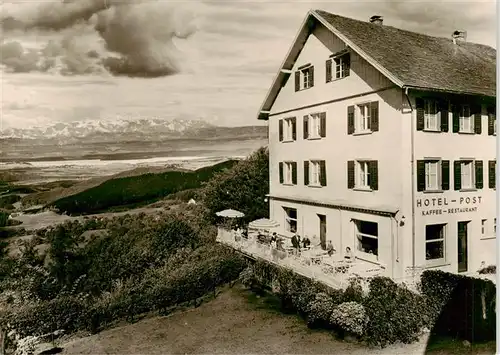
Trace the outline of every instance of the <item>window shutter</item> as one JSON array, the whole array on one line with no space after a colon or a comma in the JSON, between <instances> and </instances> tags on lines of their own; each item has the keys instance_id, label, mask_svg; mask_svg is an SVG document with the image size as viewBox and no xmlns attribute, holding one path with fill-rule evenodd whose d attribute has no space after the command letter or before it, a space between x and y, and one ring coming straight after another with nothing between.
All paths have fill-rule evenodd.
<instances>
[{"instance_id":1,"label":"window shutter","mask_svg":"<svg viewBox=\"0 0 500 355\"><path fill-rule=\"evenodd\" d=\"M281 119L277 122L279 122L279 141L282 142L283 140L283 120Z\"/></svg>"},{"instance_id":2,"label":"window shutter","mask_svg":"<svg viewBox=\"0 0 500 355\"><path fill-rule=\"evenodd\" d=\"M309 78L310 86L308 87L313 87L314 85L314 66L312 66L308 69L309 71L309 76L310 74Z\"/></svg>"},{"instance_id":3,"label":"window shutter","mask_svg":"<svg viewBox=\"0 0 500 355\"><path fill-rule=\"evenodd\" d=\"M304 185L308 186L309 184L309 161L304 161Z\"/></svg>"},{"instance_id":4,"label":"window shutter","mask_svg":"<svg viewBox=\"0 0 500 355\"><path fill-rule=\"evenodd\" d=\"M472 108L474 119L474 130L475 134L481 134L482 132L482 109L481 105L474 105Z\"/></svg>"},{"instance_id":5,"label":"window shutter","mask_svg":"<svg viewBox=\"0 0 500 355\"><path fill-rule=\"evenodd\" d=\"M488 174L489 184L489 188L490 188L494 189L496 186L496 166L495 161L489 161L488 164L488 170L489 170Z\"/></svg>"},{"instance_id":6,"label":"window shutter","mask_svg":"<svg viewBox=\"0 0 500 355\"><path fill-rule=\"evenodd\" d=\"M347 109L348 129L348 133L349 135L354 133L355 122L354 111L354 107L352 104L350 107L349 105Z\"/></svg>"},{"instance_id":7,"label":"window shutter","mask_svg":"<svg viewBox=\"0 0 500 355\"><path fill-rule=\"evenodd\" d=\"M291 163L292 167L292 184L295 185L297 184L297 163L295 162L293 162Z\"/></svg>"},{"instance_id":8,"label":"window shutter","mask_svg":"<svg viewBox=\"0 0 500 355\"><path fill-rule=\"evenodd\" d=\"M378 161L374 160L376 161L370 161L369 163L370 183L370 188L373 190L378 190Z\"/></svg>"},{"instance_id":9,"label":"window shutter","mask_svg":"<svg viewBox=\"0 0 500 355\"><path fill-rule=\"evenodd\" d=\"M303 139L307 139L309 135L308 132L308 119L309 119L308 115L304 115L306 116L303 116Z\"/></svg>"},{"instance_id":10,"label":"window shutter","mask_svg":"<svg viewBox=\"0 0 500 355\"><path fill-rule=\"evenodd\" d=\"M321 186L327 186L327 179L326 168L326 164L324 160L319 162L320 166L320 182Z\"/></svg>"},{"instance_id":11,"label":"window shutter","mask_svg":"<svg viewBox=\"0 0 500 355\"><path fill-rule=\"evenodd\" d=\"M452 129L453 133L458 133L459 131L460 124L459 123L459 113L460 107L458 104L454 104L453 107L453 127Z\"/></svg>"},{"instance_id":12,"label":"window shutter","mask_svg":"<svg viewBox=\"0 0 500 355\"><path fill-rule=\"evenodd\" d=\"M454 161L454 190L458 190L457 191L461 189L461 162L459 161Z\"/></svg>"},{"instance_id":13,"label":"window shutter","mask_svg":"<svg viewBox=\"0 0 500 355\"><path fill-rule=\"evenodd\" d=\"M294 118L291 118L292 122L292 140L296 140L297 127L296 122L296 117L292 117Z\"/></svg>"},{"instance_id":14,"label":"window shutter","mask_svg":"<svg viewBox=\"0 0 500 355\"><path fill-rule=\"evenodd\" d=\"M475 176L476 188L478 189L482 189L483 187L483 161L481 160L477 160L474 162L475 168Z\"/></svg>"},{"instance_id":15,"label":"window shutter","mask_svg":"<svg viewBox=\"0 0 500 355\"><path fill-rule=\"evenodd\" d=\"M350 58L350 54L346 54L344 57L344 76L346 77L350 75L350 66L351 62Z\"/></svg>"},{"instance_id":16,"label":"window shutter","mask_svg":"<svg viewBox=\"0 0 500 355\"><path fill-rule=\"evenodd\" d=\"M355 186L355 162L353 161L348 161L347 164L347 173L348 189L353 189Z\"/></svg>"},{"instance_id":17,"label":"window shutter","mask_svg":"<svg viewBox=\"0 0 500 355\"><path fill-rule=\"evenodd\" d=\"M375 102L371 102L370 106L371 112L371 129L374 133L375 132L379 130L379 102L377 101L373 101Z\"/></svg>"},{"instance_id":18,"label":"window shutter","mask_svg":"<svg viewBox=\"0 0 500 355\"><path fill-rule=\"evenodd\" d=\"M296 71L295 74L295 92L299 91L300 89L300 71Z\"/></svg>"},{"instance_id":19,"label":"window shutter","mask_svg":"<svg viewBox=\"0 0 500 355\"><path fill-rule=\"evenodd\" d=\"M416 127L419 131L423 130L425 126L424 125L424 100L421 98L416 98L416 113L417 123Z\"/></svg>"},{"instance_id":20,"label":"window shutter","mask_svg":"<svg viewBox=\"0 0 500 355\"><path fill-rule=\"evenodd\" d=\"M441 189L445 191L450 189L450 184L450 163L448 160L445 160L441 161Z\"/></svg>"},{"instance_id":21,"label":"window shutter","mask_svg":"<svg viewBox=\"0 0 500 355\"><path fill-rule=\"evenodd\" d=\"M424 191L425 189L425 161L423 160L417 160L417 191Z\"/></svg>"},{"instance_id":22,"label":"window shutter","mask_svg":"<svg viewBox=\"0 0 500 355\"><path fill-rule=\"evenodd\" d=\"M448 132L449 130L449 105L448 101L440 101L440 127L442 132Z\"/></svg>"},{"instance_id":23,"label":"window shutter","mask_svg":"<svg viewBox=\"0 0 500 355\"><path fill-rule=\"evenodd\" d=\"M326 83L328 83L332 81L332 59L327 59L325 63L326 75Z\"/></svg>"},{"instance_id":24,"label":"window shutter","mask_svg":"<svg viewBox=\"0 0 500 355\"><path fill-rule=\"evenodd\" d=\"M320 116L320 137L326 137L326 112L321 112L319 116Z\"/></svg>"},{"instance_id":25,"label":"window shutter","mask_svg":"<svg viewBox=\"0 0 500 355\"><path fill-rule=\"evenodd\" d=\"M494 135L495 116L495 107L488 107L488 135Z\"/></svg>"},{"instance_id":26,"label":"window shutter","mask_svg":"<svg viewBox=\"0 0 500 355\"><path fill-rule=\"evenodd\" d=\"M284 175L283 166L283 162L280 162L279 165L279 178L280 184L283 184L284 182Z\"/></svg>"}]
</instances>

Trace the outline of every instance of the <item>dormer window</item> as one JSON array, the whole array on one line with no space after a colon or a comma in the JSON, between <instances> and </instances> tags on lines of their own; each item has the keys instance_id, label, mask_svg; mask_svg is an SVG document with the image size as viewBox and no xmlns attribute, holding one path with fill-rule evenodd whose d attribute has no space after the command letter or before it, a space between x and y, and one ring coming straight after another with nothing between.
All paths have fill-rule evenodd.
<instances>
[{"instance_id":1,"label":"dormer window","mask_svg":"<svg viewBox=\"0 0 500 355\"><path fill-rule=\"evenodd\" d=\"M326 61L326 82L329 82L347 77L350 73L350 53L344 53L342 54L334 55Z\"/></svg>"},{"instance_id":2,"label":"dormer window","mask_svg":"<svg viewBox=\"0 0 500 355\"><path fill-rule=\"evenodd\" d=\"M459 132L464 133L473 133L473 124L470 107L469 105L463 105L460 107L459 120Z\"/></svg>"},{"instance_id":3,"label":"dormer window","mask_svg":"<svg viewBox=\"0 0 500 355\"><path fill-rule=\"evenodd\" d=\"M299 67L295 73L295 91L298 91L310 88L314 86L314 68L315 67L310 64L309 64Z\"/></svg>"}]
</instances>

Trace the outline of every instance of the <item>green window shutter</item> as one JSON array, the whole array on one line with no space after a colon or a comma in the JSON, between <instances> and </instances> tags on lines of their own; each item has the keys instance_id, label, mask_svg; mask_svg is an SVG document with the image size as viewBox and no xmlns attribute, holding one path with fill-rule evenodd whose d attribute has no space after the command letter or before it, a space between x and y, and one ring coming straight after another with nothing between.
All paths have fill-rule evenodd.
<instances>
[{"instance_id":1,"label":"green window shutter","mask_svg":"<svg viewBox=\"0 0 500 355\"><path fill-rule=\"evenodd\" d=\"M327 178L326 167L326 163L324 160L319 162L320 166L320 182L321 186L327 186Z\"/></svg>"},{"instance_id":2,"label":"green window shutter","mask_svg":"<svg viewBox=\"0 0 500 355\"><path fill-rule=\"evenodd\" d=\"M370 161L369 164L370 184L370 188L375 191L378 190L378 181L379 177L378 170L378 161L374 160L376 161Z\"/></svg>"},{"instance_id":3,"label":"green window shutter","mask_svg":"<svg viewBox=\"0 0 500 355\"><path fill-rule=\"evenodd\" d=\"M353 161L348 161L347 164L347 177L348 189L353 189L355 186L355 162Z\"/></svg>"},{"instance_id":4,"label":"green window shutter","mask_svg":"<svg viewBox=\"0 0 500 355\"><path fill-rule=\"evenodd\" d=\"M292 162L292 184L295 185L297 184L297 164L296 162Z\"/></svg>"},{"instance_id":5,"label":"green window shutter","mask_svg":"<svg viewBox=\"0 0 500 355\"><path fill-rule=\"evenodd\" d=\"M440 127L442 132L448 132L449 130L449 105L448 101L440 101L439 105L440 105Z\"/></svg>"},{"instance_id":6,"label":"green window shutter","mask_svg":"<svg viewBox=\"0 0 500 355\"><path fill-rule=\"evenodd\" d=\"M453 123L452 121L453 126L452 129L453 133L458 133L459 131L460 124L459 121L459 115L460 105L456 104L455 104L451 107L453 107L453 119L452 117Z\"/></svg>"},{"instance_id":7,"label":"green window shutter","mask_svg":"<svg viewBox=\"0 0 500 355\"><path fill-rule=\"evenodd\" d=\"M292 138L295 142L296 138L297 128L296 121L296 117L292 117L294 118L291 118L292 122Z\"/></svg>"},{"instance_id":8,"label":"green window shutter","mask_svg":"<svg viewBox=\"0 0 500 355\"><path fill-rule=\"evenodd\" d=\"M494 189L496 186L496 161L489 161L488 164L488 170L489 170L488 174L489 184L489 188L490 188Z\"/></svg>"},{"instance_id":9,"label":"green window shutter","mask_svg":"<svg viewBox=\"0 0 500 355\"><path fill-rule=\"evenodd\" d=\"M279 141L282 142L283 140L283 120L281 119L277 122L279 122Z\"/></svg>"},{"instance_id":10,"label":"green window shutter","mask_svg":"<svg viewBox=\"0 0 500 355\"><path fill-rule=\"evenodd\" d=\"M474 162L475 168L475 178L476 188L478 189L482 189L483 187L483 161L479 160L477 160Z\"/></svg>"},{"instance_id":11,"label":"green window shutter","mask_svg":"<svg viewBox=\"0 0 500 355\"><path fill-rule=\"evenodd\" d=\"M295 74L295 92L300 91L300 71L296 71Z\"/></svg>"},{"instance_id":12,"label":"green window shutter","mask_svg":"<svg viewBox=\"0 0 500 355\"><path fill-rule=\"evenodd\" d=\"M441 181L442 185L441 187L443 191L449 190L450 186L450 163L448 160L445 160L441 161Z\"/></svg>"},{"instance_id":13,"label":"green window shutter","mask_svg":"<svg viewBox=\"0 0 500 355\"><path fill-rule=\"evenodd\" d=\"M326 112L322 112L321 114L320 112L320 137L326 137Z\"/></svg>"},{"instance_id":14,"label":"green window shutter","mask_svg":"<svg viewBox=\"0 0 500 355\"><path fill-rule=\"evenodd\" d=\"M326 83L328 83L332 81L332 59L327 59L325 63L326 75Z\"/></svg>"},{"instance_id":15,"label":"green window shutter","mask_svg":"<svg viewBox=\"0 0 500 355\"><path fill-rule=\"evenodd\" d=\"M279 178L280 184L283 184L284 182L284 175L283 166L283 162L279 162Z\"/></svg>"},{"instance_id":16,"label":"green window shutter","mask_svg":"<svg viewBox=\"0 0 500 355\"><path fill-rule=\"evenodd\" d=\"M423 160L417 160L417 191L425 191L425 161Z\"/></svg>"},{"instance_id":17,"label":"green window shutter","mask_svg":"<svg viewBox=\"0 0 500 355\"><path fill-rule=\"evenodd\" d=\"M421 98L416 98L416 118L417 122L416 127L419 131L423 130L425 126L424 119L424 100Z\"/></svg>"},{"instance_id":18,"label":"green window shutter","mask_svg":"<svg viewBox=\"0 0 500 355\"><path fill-rule=\"evenodd\" d=\"M310 75L309 77L310 87L313 87L314 85L314 66L312 66L308 69L309 71L309 75Z\"/></svg>"},{"instance_id":19,"label":"green window shutter","mask_svg":"<svg viewBox=\"0 0 500 355\"><path fill-rule=\"evenodd\" d=\"M308 132L308 122L309 118L308 115L304 115L306 116L303 116L303 139L307 139L309 135Z\"/></svg>"},{"instance_id":20,"label":"green window shutter","mask_svg":"<svg viewBox=\"0 0 500 355\"><path fill-rule=\"evenodd\" d=\"M304 185L308 186L309 184L309 161L304 161Z\"/></svg>"},{"instance_id":21,"label":"green window shutter","mask_svg":"<svg viewBox=\"0 0 500 355\"><path fill-rule=\"evenodd\" d=\"M481 105L475 105L472 107L471 108L474 119L474 133L477 134L481 134L482 132L482 109Z\"/></svg>"},{"instance_id":22,"label":"green window shutter","mask_svg":"<svg viewBox=\"0 0 500 355\"><path fill-rule=\"evenodd\" d=\"M355 129L355 123L354 106L352 105L347 107L347 116L348 134L350 135L354 133Z\"/></svg>"},{"instance_id":23,"label":"green window shutter","mask_svg":"<svg viewBox=\"0 0 500 355\"><path fill-rule=\"evenodd\" d=\"M379 130L379 102L377 101L375 101L370 103L371 117L371 129L374 133L375 132Z\"/></svg>"},{"instance_id":24,"label":"green window shutter","mask_svg":"<svg viewBox=\"0 0 500 355\"><path fill-rule=\"evenodd\" d=\"M454 190L456 190L457 191L461 189L461 162L459 161L454 161Z\"/></svg>"}]
</instances>

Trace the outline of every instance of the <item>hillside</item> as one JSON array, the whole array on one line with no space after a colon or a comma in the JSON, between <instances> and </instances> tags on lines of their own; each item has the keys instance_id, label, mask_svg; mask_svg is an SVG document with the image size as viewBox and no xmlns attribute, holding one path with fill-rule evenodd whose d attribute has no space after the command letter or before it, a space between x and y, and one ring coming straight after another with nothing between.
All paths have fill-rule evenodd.
<instances>
[{"instance_id":1,"label":"hillside","mask_svg":"<svg viewBox=\"0 0 500 355\"><path fill-rule=\"evenodd\" d=\"M193 171L185 171L175 170L159 173L149 173L136 176L129 172L125 176L109 179L98 185L72 195L58 199L48 204L48 207L56 207L61 213L66 212L69 214L85 214L101 212L113 207L131 206L140 203L151 203L158 199L180 191L196 189L200 187L206 182L210 180L216 173L232 167L238 161L234 160L230 160L210 167L206 167Z\"/></svg>"}]
</instances>

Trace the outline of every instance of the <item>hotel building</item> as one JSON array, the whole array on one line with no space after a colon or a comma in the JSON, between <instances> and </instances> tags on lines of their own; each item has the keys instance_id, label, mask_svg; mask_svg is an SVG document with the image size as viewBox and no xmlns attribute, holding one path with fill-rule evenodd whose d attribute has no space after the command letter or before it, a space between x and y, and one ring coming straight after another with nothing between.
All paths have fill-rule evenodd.
<instances>
[{"instance_id":1,"label":"hotel building","mask_svg":"<svg viewBox=\"0 0 500 355\"><path fill-rule=\"evenodd\" d=\"M450 38L435 37L386 26L378 15L365 22L343 17L319 10L311 10L307 15L271 86L259 112L259 119L268 121L270 162L270 217L280 223L280 234L291 237L295 229L298 235L318 238L324 246L330 239L339 254L349 247L357 259L384 266L388 277L404 277L409 270L435 268L451 272L476 272L482 265L496 264L496 50L488 46L467 42L465 31L450 31Z\"/></svg>"}]
</instances>

